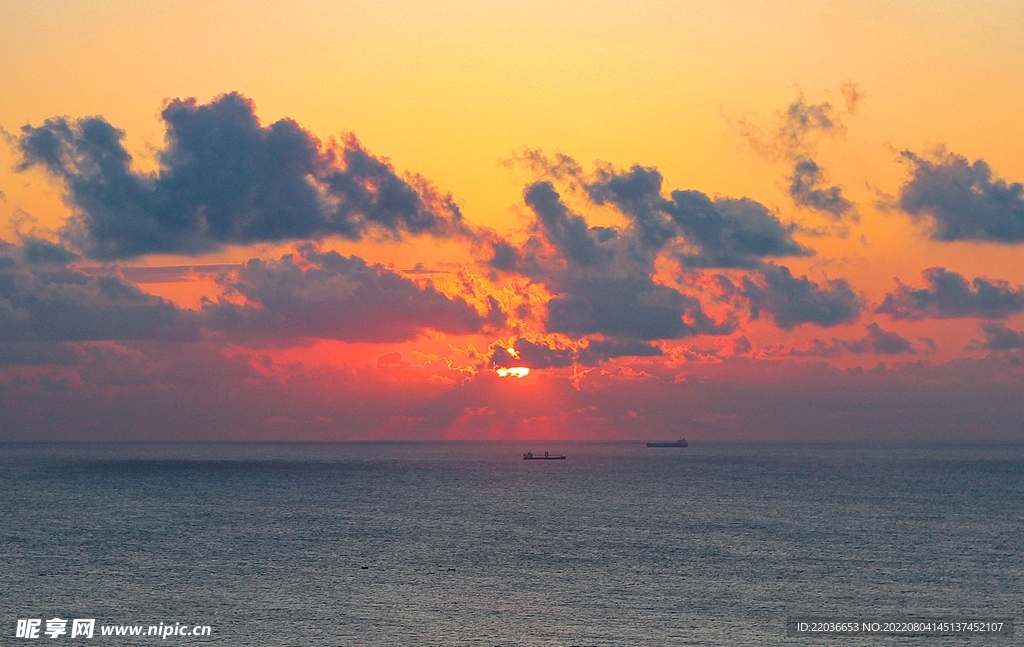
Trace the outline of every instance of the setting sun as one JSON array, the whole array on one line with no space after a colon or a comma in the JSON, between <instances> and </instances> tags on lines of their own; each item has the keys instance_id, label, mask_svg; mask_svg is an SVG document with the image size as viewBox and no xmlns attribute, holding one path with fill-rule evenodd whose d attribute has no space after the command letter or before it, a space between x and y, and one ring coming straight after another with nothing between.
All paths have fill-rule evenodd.
<instances>
[{"instance_id":1,"label":"setting sun","mask_svg":"<svg viewBox=\"0 0 1024 647\"><path fill-rule=\"evenodd\" d=\"M516 367L499 367L495 369L499 377L513 377L521 379L530 374L530 368L518 366Z\"/></svg>"}]
</instances>

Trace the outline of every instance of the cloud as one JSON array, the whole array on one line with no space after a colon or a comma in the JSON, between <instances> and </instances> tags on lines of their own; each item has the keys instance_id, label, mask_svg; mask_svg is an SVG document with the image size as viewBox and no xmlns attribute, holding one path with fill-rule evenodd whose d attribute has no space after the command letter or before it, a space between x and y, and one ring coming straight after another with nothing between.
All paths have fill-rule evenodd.
<instances>
[{"instance_id":1,"label":"cloud","mask_svg":"<svg viewBox=\"0 0 1024 647\"><path fill-rule=\"evenodd\" d=\"M673 191L670 212L674 220L679 223L687 240L699 246L699 253L677 255L686 266L695 267L747 268L760 266L763 258L810 256L812 251L793 240L792 234L794 227L783 225L774 214L758 202L745 198L740 199L720 198L713 200L699 191Z\"/></svg>"},{"instance_id":2,"label":"cloud","mask_svg":"<svg viewBox=\"0 0 1024 647\"><path fill-rule=\"evenodd\" d=\"M499 344L492 349L489 365L495 367L505 367L524 366L532 369L563 368L578 364L586 366L595 366L614 358L625 357L646 357L661 356L663 352L659 345L631 340L626 341L612 340L589 340L588 344L575 347L560 347L551 345L544 341L533 341L521 338L515 341L511 349Z\"/></svg>"},{"instance_id":3,"label":"cloud","mask_svg":"<svg viewBox=\"0 0 1024 647\"><path fill-rule=\"evenodd\" d=\"M100 259L128 258L153 253L200 254L228 245L320 238L334 235L356 240L370 233L395 237L424 234L444 236L468 232L451 197L439 195L422 177L400 178L388 162L368 153L352 135L327 146L292 120L283 119L263 128L251 101L234 92L203 105L192 99L170 101L163 111L167 144L159 154L159 171L150 175L131 170L131 157L123 145L124 134L101 117L74 119L54 117L38 127L25 125L18 140L22 170L39 164L65 185L67 200L76 212L63 231L65 237L90 257Z\"/></svg>"},{"instance_id":4,"label":"cloud","mask_svg":"<svg viewBox=\"0 0 1024 647\"><path fill-rule=\"evenodd\" d=\"M899 190L898 206L916 219L928 219L932 225L931 238L940 241L972 240L1011 243L1024 242L1024 185L1018 182L1011 183L999 178L993 179L990 167L983 159L970 163L966 158L940 150L930 160L904 150L900 157L911 166L912 176Z\"/></svg>"},{"instance_id":5,"label":"cloud","mask_svg":"<svg viewBox=\"0 0 1024 647\"><path fill-rule=\"evenodd\" d=\"M78 255L64 246L40 238L26 237L21 241L25 261L34 264L49 263L66 264L79 259Z\"/></svg>"},{"instance_id":6,"label":"cloud","mask_svg":"<svg viewBox=\"0 0 1024 647\"><path fill-rule=\"evenodd\" d=\"M634 166L628 171L617 172L612 169L600 169L595 180L587 185L588 193L597 204L612 203L631 219L641 243L648 249L659 251L671 241L683 240L695 250L677 255L684 264L691 267L754 267L765 257L805 256L812 253L792 238L794 226L782 224L777 217L761 204L750 199L712 198L699 191L673 191L669 200L661 196L662 176L655 168Z\"/></svg>"},{"instance_id":7,"label":"cloud","mask_svg":"<svg viewBox=\"0 0 1024 647\"><path fill-rule=\"evenodd\" d=\"M542 341L536 342L521 338L516 340L512 349L499 345L495 346L490 357L490 364L495 367L507 367L524 366L532 369L559 368L571 366L576 361L574 349L554 347Z\"/></svg>"},{"instance_id":8,"label":"cloud","mask_svg":"<svg viewBox=\"0 0 1024 647\"><path fill-rule=\"evenodd\" d=\"M788 267L768 264L762 268L763 285L749 277L743 277L738 293L749 300L752 319L758 319L762 311L770 314L778 327L789 330L803 323L810 323L825 327L853 322L858 318L862 307L862 301L844 279L829 280L825 288L804 276L799 278L793 277Z\"/></svg>"},{"instance_id":9,"label":"cloud","mask_svg":"<svg viewBox=\"0 0 1024 647\"><path fill-rule=\"evenodd\" d=\"M829 102L809 103L801 90L795 100L784 109L776 114L776 126L766 135L760 127L741 120L742 134L756 152L769 159L780 159L794 160L811 156L815 150L819 134L831 135L842 134L845 130L842 120L842 114ZM850 102L844 84L844 98L849 108Z\"/></svg>"},{"instance_id":10,"label":"cloud","mask_svg":"<svg viewBox=\"0 0 1024 647\"><path fill-rule=\"evenodd\" d=\"M654 282L656 252L637 237L636 232L607 227L587 227L584 218L570 212L550 182L532 183L525 191L526 200L536 216L536 234L518 263L517 270L544 284L554 296L547 303L546 330L580 337L595 334L615 338L641 340L668 339L703 334L726 334L734 328L733 322L717 322L705 313L699 300L674 288Z\"/></svg>"},{"instance_id":11,"label":"cloud","mask_svg":"<svg viewBox=\"0 0 1024 647\"><path fill-rule=\"evenodd\" d=\"M49 342L117 340L196 341L199 337L199 320L194 312L181 309L164 299L144 293L131 283L114 274L93 275L68 267L66 250L45 241L30 240L24 245L0 244L0 342ZM29 352L28 345L7 349L14 354Z\"/></svg>"},{"instance_id":12,"label":"cloud","mask_svg":"<svg viewBox=\"0 0 1024 647\"><path fill-rule=\"evenodd\" d=\"M883 330L878 323L871 323L866 326L867 332L864 337L856 340L847 340L834 338L829 342L816 338L812 340L809 347L804 349L792 348L788 354L795 357L834 357L845 353L862 354L878 354L889 355L912 354L916 353L910 341L895 332Z\"/></svg>"},{"instance_id":13,"label":"cloud","mask_svg":"<svg viewBox=\"0 0 1024 647\"><path fill-rule=\"evenodd\" d=\"M964 276L941 267L932 267L921 272L929 287L917 289L909 287L897 279L896 291L887 294L882 304L876 309L876 313L887 314L894 319L909 319L977 317L988 319L1004 319L1015 313L1024 312L1024 287L1013 288L1007 281L976 278L969 282Z\"/></svg>"},{"instance_id":14,"label":"cloud","mask_svg":"<svg viewBox=\"0 0 1024 647\"><path fill-rule=\"evenodd\" d=\"M699 300L683 294L674 288L657 284L647 275L635 275L630 277L620 278L578 276L566 278L562 283L564 289L548 302L547 331L579 336L595 334L618 336L642 340L672 339L703 334L729 334L735 327L732 322L718 323L705 313Z\"/></svg>"},{"instance_id":15,"label":"cloud","mask_svg":"<svg viewBox=\"0 0 1024 647\"><path fill-rule=\"evenodd\" d=\"M596 365L613 358L624 357L652 357L664 355L661 347L655 344L636 341L598 340L591 340L588 345L578 351L578 361L585 365Z\"/></svg>"},{"instance_id":16,"label":"cloud","mask_svg":"<svg viewBox=\"0 0 1024 647\"><path fill-rule=\"evenodd\" d=\"M796 205L821 212L838 221L846 217L856 220L858 216L855 204L844 196L839 185L827 185L825 171L814 158L819 134L835 135L843 133L842 113L829 102L807 103L802 92L778 117L779 124L776 131L768 137L762 136L756 128L746 125L744 134L755 151L770 159L783 159L793 164L792 174L787 178L789 184L788 193ZM847 114L854 114L863 95L855 83L847 82L840 87L847 107Z\"/></svg>"},{"instance_id":17,"label":"cloud","mask_svg":"<svg viewBox=\"0 0 1024 647\"><path fill-rule=\"evenodd\" d=\"M17 341L15 342L0 342L0 366L69 366L79 363L79 357L72 344L64 343L25 341Z\"/></svg>"},{"instance_id":18,"label":"cloud","mask_svg":"<svg viewBox=\"0 0 1024 647\"><path fill-rule=\"evenodd\" d=\"M856 114L858 110L860 102L867 97L855 82L847 81L842 84L840 89L845 101L848 114Z\"/></svg>"},{"instance_id":19,"label":"cloud","mask_svg":"<svg viewBox=\"0 0 1024 647\"><path fill-rule=\"evenodd\" d=\"M504 322L496 302L491 299L489 316L482 315L464 300L445 295L430 284L423 287L397 273L378 265L369 265L359 257L347 257L332 251L321 251L311 244L304 244L278 261L251 260L239 269L235 278L225 274L220 281L233 293L244 298L246 303L240 306L228 297L216 302L207 301L203 307L204 324L212 330L225 333L237 340L269 340L277 338L310 338L333 339L351 342L394 342L414 339L429 330L455 335L479 332L487 326L499 326Z\"/></svg>"},{"instance_id":20,"label":"cloud","mask_svg":"<svg viewBox=\"0 0 1024 647\"><path fill-rule=\"evenodd\" d=\"M775 145L781 147L787 157L796 157L808 151L813 144L810 138L815 132L828 133L842 132L843 128L840 115L829 101L816 104L808 103L801 92L796 99L782 113L778 130L775 137Z\"/></svg>"},{"instance_id":21,"label":"cloud","mask_svg":"<svg viewBox=\"0 0 1024 647\"><path fill-rule=\"evenodd\" d=\"M797 205L823 212L838 220L849 214L856 217L856 206L844 197L840 186L832 186L824 187L825 181L823 170L812 159L806 158L797 161L794 167L793 173L790 177L789 195Z\"/></svg>"},{"instance_id":22,"label":"cloud","mask_svg":"<svg viewBox=\"0 0 1024 647\"><path fill-rule=\"evenodd\" d=\"M580 266L593 266L609 263L614 255L612 250L598 246L602 231L589 229L583 217L570 213L550 182L537 182L528 186L524 194L525 201L535 214L548 239L558 251L569 263Z\"/></svg>"},{"instance_id":23,"label":"cloud","mask_svg":"<svg viewBox=\"0 0 1024 647\"><path fill-rule=\"evenodd\" d=\"M561 169L572 167L570 188L582 188L585 196L595 204L615 206L629 221L626 227L589 227L585 218L570 211L550 181L540 181L526 187L526 201L537 217L532 238L518 248L504 241L492 241L492 267L506 271L516 271L544 284L553 296L548 302L545 330L579 337L597 335L610 339L635 342L732 333L736 328L735 315L727 310L724 321L710 317L699 300L683 292L691 269L714 268L755 269L765 277L762 283L747 278L741 288L722 277L727 294L749 299L754 319L763 310L770 313L778 326L789 329L803 322L829 326L855 321L863 304L844 280L831 281L824 288L806 278L792 278L788 268L765 262L766 258L809 255L813 252L793 240L794 225L785 225L764 206L750 199L712 198L698 191L673 191L668 199L662 193L662 176L655 168L635 166L624 172L605 165L589 178L563 157L547 163ZM676 259L684 270L679 288L654 279L657 259L667 257ZM534 166L544 161L535 154L531 159Z\"/></svg>"},{"instance_id":24,"label":"cloud","mask_svg":"<svg viewBox=\"0 0 1024 647\"><path fill-rule=\"evenodd\" d=\"M983 322L979 325L987 337L983 347L989 350L1006 350L1024 348L1024 332L1016 331L1009 328L1000 322Z\"/></svg>"},{"instance_id":25,"label":"cloud","mask_svg":"<svg viewBox=\"0 0 1024 647\"><path fill-rule=\"evenodd\" d=\"M665 211L666 200L661 196L663 179L661 174L656 168L634 165L629 171L617 171L611 168L599 168L595 178L586 184L587 195L598 205L613 204L632 221L637 237L645 248L656 251L661 249L665 244L679 235L679 228Z\"/></svg>"},{"instance_id":26,"label":"cloud","mask_svg":"<svg viewBox=\"0 0 1024 647\"><path fill-rule=\"evenodd\" d=\"M262 353L224 353L210 340L192 344L123 343L80 344L78 364L10 369L0 381L0 440L332 440L492 438L639 439L673 435L680 427L703 439L826 439L830 440L920 438L961 440L1022 439L1024 368L1020 353L1010 352L934 365L921 361L895 363L869 370L834 368L823 362L729 358L713 363L687 363L684 369L638 358L632 371L538 372L513 383L485 370L467 379L441 359L425 367L391 358L380 366L339 367L274 361Z\"/></svg>"},{"instance_id":27,"label":"cloud","mask_svg":"<svg viewBox=\"0 0 1024 647\"><path fill-rule=\"evenodd\" d=\"M236 263L230 264L206 264L150 267L146 266L119 266L119 270L124 278L136 284L186 282L195 280L197 276L206 275L218 275L238 269L240 265Z\"/></svg>"},{"instance_id":28,"label":"cloud","mask_svg":"<svg viewBox=\"0 0 1024 647\"><path fill-rule=\"evenodd\" d=\"M856 352L860 352L859 348L864 348L864 352L871 352L890 355L914 353L911 342L895 332L882 330L878 323L872 323L867 326L868 331L865 337L854 347Z\"/></svg>"}]
</instances>

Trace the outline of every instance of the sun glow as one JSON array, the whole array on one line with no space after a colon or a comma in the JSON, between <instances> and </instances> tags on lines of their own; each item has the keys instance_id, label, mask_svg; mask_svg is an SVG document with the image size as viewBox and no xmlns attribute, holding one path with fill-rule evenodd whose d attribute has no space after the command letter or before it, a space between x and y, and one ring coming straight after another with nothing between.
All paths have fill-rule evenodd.
<instances>
[{"instance_id":1,"label":"sun glow","mask_svg":"<svg viewBox=\"0 0 1024 647\"><path fill-rule=\"evenodd\" d=\"M521 379L527 376L530 372L530 368L518 366L516 367L499 367L495 369L497 374L501 377L515 377Z\"/></svg>"}]
</instances>

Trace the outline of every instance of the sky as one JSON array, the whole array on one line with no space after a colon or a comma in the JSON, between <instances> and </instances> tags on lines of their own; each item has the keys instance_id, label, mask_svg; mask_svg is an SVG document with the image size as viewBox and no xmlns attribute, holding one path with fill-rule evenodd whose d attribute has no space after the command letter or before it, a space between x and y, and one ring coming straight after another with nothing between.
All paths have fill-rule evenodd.
<instances>
[{"instance_id":1,"label":"sky","mask_svg":"<svg viewBox=\"0 0 1024 647\"><path fill-rule=\"evenodd\" d=\"M1024 119L1023 4L1009 1L787 1L377 2L303 0L251 2L0 0L0 420L0 441L233 440L288 441L446 440L1024 440Z\"/></svg>"}]
</instances>

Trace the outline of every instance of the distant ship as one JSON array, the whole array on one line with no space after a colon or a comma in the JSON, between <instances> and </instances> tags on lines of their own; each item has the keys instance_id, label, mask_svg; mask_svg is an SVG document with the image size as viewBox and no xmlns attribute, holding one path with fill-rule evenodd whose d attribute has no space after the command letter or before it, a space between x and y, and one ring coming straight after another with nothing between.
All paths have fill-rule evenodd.
<instances>
[{"instance_id":1,"label":"distant ship","mask_svg":"<svg viewBox=\"0 0 1024 647\"><path fill-rule=\"evenodd\" d=\"M660 448L683 447L687 447L688 443L683 439L678 439L677 441L671 442L649 442L645 444L649 448Z\"/></svg>"},{"instance_id":2,"label":"distant ship","mask_svg":"<svg viewBox=\"0 0 1024 647\"><path fill-rule=\"evenodd\" d=\"M543 456L533 454L532 451L529 451L523 455L523 460L562 460L566 459L566 456L561 454L551 454L545 451Z\"/></svg>"}]
</instances>

